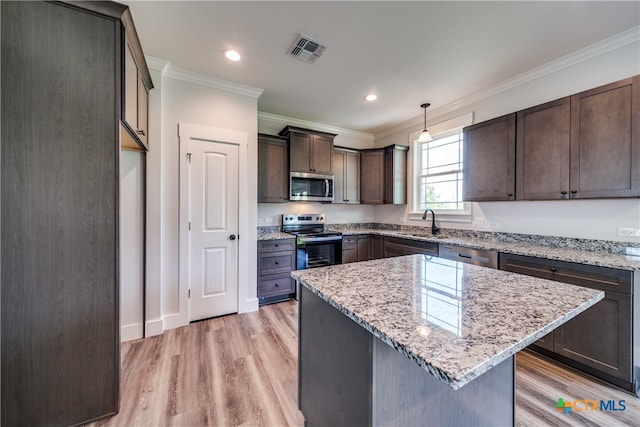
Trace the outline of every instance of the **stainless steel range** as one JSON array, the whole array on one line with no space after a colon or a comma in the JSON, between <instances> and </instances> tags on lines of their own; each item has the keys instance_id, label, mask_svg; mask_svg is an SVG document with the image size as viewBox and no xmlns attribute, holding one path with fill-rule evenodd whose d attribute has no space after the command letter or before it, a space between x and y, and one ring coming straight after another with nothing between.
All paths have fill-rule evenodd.
<instances>
[{"instance_id":1,"label":"stainless steel range","mask_svg":"<svg viewBox=\"0 0 640 427\"><path fill-rule=\"evenodd\" d=\"M324 225L325 218L324 214L283 214L283 224L282 231L296 235L296 264L298 270L337 264L342 263L342 234L339 232L325 230Z\"/></svg>"}]
</instances>

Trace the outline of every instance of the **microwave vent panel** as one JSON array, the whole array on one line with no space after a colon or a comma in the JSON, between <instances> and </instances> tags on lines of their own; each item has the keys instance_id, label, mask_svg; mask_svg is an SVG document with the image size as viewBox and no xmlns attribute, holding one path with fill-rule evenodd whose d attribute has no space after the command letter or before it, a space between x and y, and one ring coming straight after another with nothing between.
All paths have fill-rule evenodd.
<instances>
[{"instance_id":1,"label":"microwave vent panel","mask_svg":"<svg viewBox=\"0 0 640 427\"><path fill-rule=\"evenodd\" d=\"M315 63L318 59L328 48L327 44L321 41L313 39L303 34L299 34L291 46L288 52L290 55L308 63Z\"/></svg>"}]
</instances>

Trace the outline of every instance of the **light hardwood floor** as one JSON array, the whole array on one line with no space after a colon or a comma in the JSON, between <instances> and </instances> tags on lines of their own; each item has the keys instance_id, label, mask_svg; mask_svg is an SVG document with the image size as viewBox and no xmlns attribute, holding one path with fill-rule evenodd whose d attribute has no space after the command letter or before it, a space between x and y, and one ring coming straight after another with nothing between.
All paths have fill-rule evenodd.
<instances>
[{"instance_id":1,"label":"light hardwood floor","mask_svg":"<svg viewBox=\"0 0 640 427\"><path fill-rule=\"evenodd\" d=\"M297 407L297 302L291 301L262 307L258 312L221 317L166 331L163 335L123 343L121 347L121 406L119 415L91 424L100 426L303 426L303 418ZM640 400L630 395L522 351L517 358L517 426L597 426L640 425ZM625 400L627 409L623 412L570 412L566 416L553 408L559 396L570 402L575 399L610 400Z\"/></svg>"}]
</instances>

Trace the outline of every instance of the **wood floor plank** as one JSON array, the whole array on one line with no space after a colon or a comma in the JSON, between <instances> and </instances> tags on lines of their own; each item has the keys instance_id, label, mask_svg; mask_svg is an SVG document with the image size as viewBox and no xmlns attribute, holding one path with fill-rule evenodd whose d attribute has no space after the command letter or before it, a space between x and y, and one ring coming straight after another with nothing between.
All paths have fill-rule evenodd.
<instances>
[{"instance_id":1,"label":"wood floor plank","mask_svg":"<svg viewBox=\"0 0 640 427\"><path fill-rule=\"evenodd\" d=\"M262 307L256 312L228 316L197 322L185 327L169 330L162 335L123 343L121 347L121 408L119 415L94 423L90 426L175 426L194 427L217 426L304 426L304 419L297 406L297 302L291 301ZM640 426L640 400L630 394L524 350L516 357L516 425L529 427L548 426L568 427L581 426ZM559 396L568 401L583 399L625 401L627 408L624 412L589 411L562 413L554 408Z\"/></svg>"}]
</instances>

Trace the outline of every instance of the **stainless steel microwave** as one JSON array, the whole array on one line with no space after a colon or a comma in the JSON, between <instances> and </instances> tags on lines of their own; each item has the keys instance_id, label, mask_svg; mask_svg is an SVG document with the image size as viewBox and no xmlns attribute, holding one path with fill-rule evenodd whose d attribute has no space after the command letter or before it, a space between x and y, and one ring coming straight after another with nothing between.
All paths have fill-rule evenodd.
<instances>
[{"instance_id":1,"label":"stainless steel microwave","mask_svg":"<svg viewBox=\"0 0 640 427\"><path fill-rule=\"evenodd\" d=\"M289 201L311 201L330 202L334 200L334 176L332 175L305 173L295 172L290 172Z\"/></svg>"}]
</instances>

